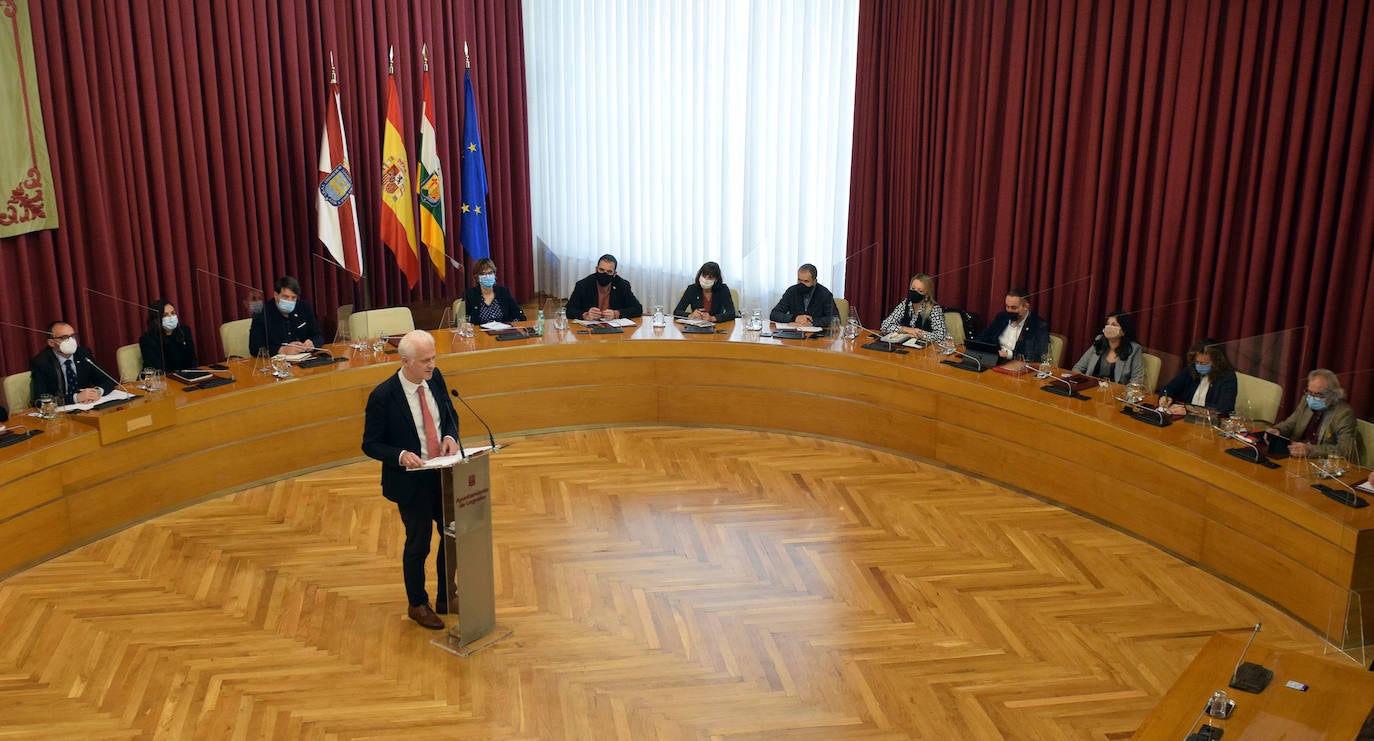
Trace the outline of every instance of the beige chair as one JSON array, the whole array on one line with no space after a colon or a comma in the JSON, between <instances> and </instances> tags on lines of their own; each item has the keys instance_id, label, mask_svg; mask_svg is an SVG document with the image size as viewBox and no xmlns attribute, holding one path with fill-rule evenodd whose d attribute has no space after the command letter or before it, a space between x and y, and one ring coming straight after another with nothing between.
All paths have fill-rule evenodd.
<instances>
[{"instance_id":1,"label":"beige chair","mask_svg":"<svg viewBox=\"0 0 1374 741\"><path fill-rule=\"evenodd\" d=\"M841 326L842 325L846 324L850 313L850 304L845 298L834 298L834 302Z\"/></svg>"},{"instance_id":2,"label":"beige chair","mask_svg":"<svg viewBox=\"0 0 1374 741\"><path fill-rule=\"evenodd\" d=\"M339 306L336 313L336 331L335 342L347 341L352 338L345 336L349 327L348 322L349 318L353 312L353 304L344 304Z\"/></svg>"},{"instance_id":3,"label":"beige chair","mask_svg":"<svg viewBox=\"0 0 1374 741\"><path fill-rule=\"evenodd\" d=\"M731 288L730 290L732 298L732 302L735 308L735 312L736 316L741 316L745 310L741 305L738 289Z\"/></svg>"},{"instance_id":4,"label":"beige chair","mask_svg":"<svg viewBox=\"0 0 1374 741\"><path fill-rule=\"evenodd\" d=\"M1374 468L1374 422L1363 420L1357 420L1360 443L1359 448L1360 459L1359 463L1366 468Z\"/></svg>"},{"instance_id":5,"label":"beige chair","mask_svg":"<svg viewBox=\"0 0 1374 741\"><path fill-rule=\"evenodd\" d=\"M1144 382L1147 392L1154 392L1158 387L1158 379L1162 364L1162 359L1158 356L1148 353L1142 353L1142 360L1144 371Z\"/></svg>"},{"instance_id":6,"label":"beige chair","mask_svg":"<svg viewBox=\"0 0 1374 741\"><path fill-rule=\"evenodd\" d=\"M1060 363L1062 356L1065 343L1065 339L1062 335L1051 333L1049 347L1049 361L1052 367L1057 368L1062 367ZM1028 358L1028 361L1037 360Z\"/></svg>"},{"instance_id":7,"label":"beige chair","mask_svg":"<svg viewBox=\"0 0 1374 741\"><path fill-rule=\"evenodd\" d=\"M350 338L370 338L382 335L401 335L415 329L412 313L408 307L393 307L353 312L349 318L349 328Z\"/></svg>"},{"instance_id":8,"label":"beige chair","mask_svg":"<svg viewBox=\"0 0 1374 741\"><path fill-rule=\"evenodd\" d=\"M29 370L4 377L3 390L6 402L6 408L12 413L18 410L28 408L32 405L31 390L31 376Z\"/></svg>"},{"instance_id":9,"label":"beige chair","mask_svg":"<svg viewBox=\"0 0 1374 741\"><path fill-rule=\"evenodd\" d=\"M125 383L136 381L143 367L143 358L140 344L136 343L119 347L116 352L116 364L120 382Z\"/></svg>"},{"instance_id":10,"label":"beige chair","mask_svg":"<svg viewBox=\"0 0 1374 741\"><path fill-rule=\"evenodd\" d=\"M452 312L452 326L456 326L466 318L466 302L464 298L457 298L452 304L451 310Z\"/></svg>"},{"instance_id":11,"label":"beige chair","mask_svg":"<svg viewBox=\"0 0 1374 741\"><path fill-rule=\"evenodd\" d=\"M1280 385L1257 377L1237 372L1237 390L1236 411L1249 419L1266 421L1271 423L1276 422L1283 391Z\"/></svg>"},{"instance_id":12,"label":"beige chair","mask_svg":"<svg viewBox=\"0 0 1374 741\"><path fill-rule=\"evenodd\" d=\"M240 357L245 358L250 356L249 332L252 324L252 318L226 322L221 324L220 331L221 342L226 358Z\"/></svg>"},{"instance_id":13,"label":"beige chair","mask_svg":"<svg viewBox=\"0 0 1374 741\"><path fill-rule=\"evenodd\" d=\"M945 311L944 316L947 332L952 341L957 345L964 345L966 338L965 331L961 313L956 311Z\"/></svg>"}]
</instances>

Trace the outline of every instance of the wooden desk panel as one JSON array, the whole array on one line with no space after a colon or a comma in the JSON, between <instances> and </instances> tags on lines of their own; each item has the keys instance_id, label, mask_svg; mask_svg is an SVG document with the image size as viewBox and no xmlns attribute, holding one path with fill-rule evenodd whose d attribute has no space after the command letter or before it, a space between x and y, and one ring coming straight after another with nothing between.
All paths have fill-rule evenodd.
<instances>
[{"instance_id":1,"label":"wooden desk panel","mask_svg":"<svg viewBox=\"0 0 1374 741\"><path fill-rule=\"evenodd\" d=\"M1320 629L1348 588L1374 588L1374 515L1342 507L1311 490L1306 481L1223 455L1224 442L1191 424L1159 429L1123 416L1094 389L1086 402L1041 392L1042 381L992 372L976 374L943 366L932 348L900 356L869 351L837 339L775 340L727 324L731 334L685 337L673 326L658 330L643 326L621 335L580 335L568 330L514 343L435 332L440 372L501 435L578 426L649 424L723 425L820 435L886 448L943 463L1077 509L1179 554L1259 594ZM399 357L338 349L345 362L301 371L285 382L252 372L251 361L235 362L236 383L203 392L168 391L177 405L178 425L103 448L89 431L67 431L0 451L0 573L57 554L97 535L212 493L359 457L363 408L370 389L398 369ZM458 405L464 436L473 443L486 437L474 417Z\"/></svg>"}]
</instances>

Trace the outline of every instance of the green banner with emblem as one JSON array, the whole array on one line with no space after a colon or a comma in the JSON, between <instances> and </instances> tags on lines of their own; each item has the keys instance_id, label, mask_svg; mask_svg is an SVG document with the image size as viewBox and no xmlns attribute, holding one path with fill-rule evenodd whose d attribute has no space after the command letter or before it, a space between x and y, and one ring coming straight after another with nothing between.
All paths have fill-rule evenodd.
<instances>
[{"instance_id":1,"label":"green banner with emblem","mask_svg":"<svg viewBox=\"0 0 1374 741\"><path fill-rule=\"evenodd\" d=\"M27 0L0 0L0 238L46 229L58 228L58 220L37 80Z\"/></svg>"}]
</instances>

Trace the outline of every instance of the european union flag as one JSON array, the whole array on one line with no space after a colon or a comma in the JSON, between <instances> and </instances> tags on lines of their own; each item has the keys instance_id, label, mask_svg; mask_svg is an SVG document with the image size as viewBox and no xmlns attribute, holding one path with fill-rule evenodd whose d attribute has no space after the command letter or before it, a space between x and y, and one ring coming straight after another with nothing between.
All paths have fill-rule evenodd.
<instances>
[{"instance_id":1,"label":"european union flag","mask_svg":"<svg viewBox=\"0 0 1374 741\"><path fill-rule=\"evenodd\" d=\"M460 209L460 242L472 260L490 257L487 212L488 185L478 124L474 92L469 69L465 73L465 105L463 147L461 156L462 202Z\"/></svg>"}]
</instances>

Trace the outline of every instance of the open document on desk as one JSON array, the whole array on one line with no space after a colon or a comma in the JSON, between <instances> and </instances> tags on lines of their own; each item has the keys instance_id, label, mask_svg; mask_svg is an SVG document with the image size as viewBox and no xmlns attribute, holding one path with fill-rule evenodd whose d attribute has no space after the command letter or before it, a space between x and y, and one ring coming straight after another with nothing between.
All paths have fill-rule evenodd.
<instances>
[{"instance_id":1,"label":"open document on desk","mask_svg":"<svg viewBox=\"0 0 1374 741\"><path fill-rule=\"evenodd\" d=\"M599 325L618 327L632 327L637 326L633 320L622 318L607 320L586 320L578 319L573 322L585 326L601 326Z\"/></svg>"},{"instance_id":2,"label":"open document on desk","mask_svg":"<svg viewBox=\"0 0 1374 741\"><path fill-rule=\"evenodd\" d=\"M116 388L93 402L85 403L74 403L60 407L59 410L64 412L81 411L89 411L106 403L115 402L136 398L135 395L121 389Z\"/></svg>"}]
</instances>

